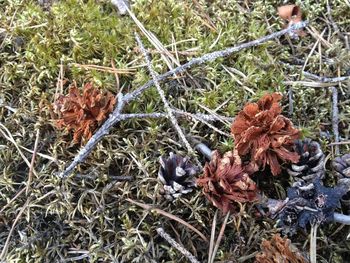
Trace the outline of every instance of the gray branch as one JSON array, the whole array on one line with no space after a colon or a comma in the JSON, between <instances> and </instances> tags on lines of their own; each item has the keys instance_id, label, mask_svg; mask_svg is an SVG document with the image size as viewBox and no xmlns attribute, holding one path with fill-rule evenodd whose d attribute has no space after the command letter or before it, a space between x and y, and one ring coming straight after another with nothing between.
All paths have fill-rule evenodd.
<instances>
[{"instance_id":1,"label":"gray branch","mask_svg":"<svg viewBox=\"0 0 350 263\"><path fill-rule=\"evenodd\" d=\"M159 83L157 79L157 75L152 66L150 57L145 48L138 34L136 33L135 32L136 41L137 41L141 51L147 64L147 67L150 73L155 85L158 92L164 105L165 109L170 120L178 134L181 140L182 140L186 147L189 153L193 154L195 152L194 151L187 140L183 132L176 119L168 101L165 96L165 94Z\"/></svg>"},{"instance_id":2,"label":"gray branch","mask_svg":"<svg viewBox=\"0 0 350 263\"><path fill-rule=\"evenodd\" d=\"M288 28L271 34L263 37L259 39L255 40L232 47L228 48L227 49L206 54L198 58L195 58L184 64L157 77L157 81L162 81L175 74L181 73L194 66L197 65L203 64L207 62L213 61L219 58L226 57L234 53L244 49L261 45L266 42L273 39L278 38L293 31L301 29L308 25L308 21L304 21L295 24ZM125 97L126 102L131 101L135 99L141 95L144 91L154 85L154 81L151 80L133 92L129 93Z\"/></svg>"},{"instance_id":3,"label":"gray branch","mask_svg":"<svg viewBox=\"0 0 350 263\"><path fill-rule=\"evenodd\" d=\"M157 233L169 243L172 247L176 249L180 252L192 263L200 263L196 257L194 256L187 250L173 239L170 235L165 232L163 228L157 228Z\"/></svg>"},{"instance_id":4,"label":"gray branch","mask_svg":"<svg viewBox=\"0 0 350 263\"><path fill-rule=\"evenodd\" d=\"M331 87L332 95L332 125L334 137L334 140L337 144L339 141L339 126L338 124L339 122L338 98L338 92L336 87ZM339 145L335 145L335 151L336 155L338 155L340 154Z\"/></svg>"}]
</instances>

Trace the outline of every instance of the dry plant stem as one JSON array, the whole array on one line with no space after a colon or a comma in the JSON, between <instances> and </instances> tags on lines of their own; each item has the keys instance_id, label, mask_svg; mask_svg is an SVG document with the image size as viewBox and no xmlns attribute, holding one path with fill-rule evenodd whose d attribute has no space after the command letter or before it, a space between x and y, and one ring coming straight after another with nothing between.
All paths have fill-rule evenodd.
<instances>
[{"instance_id":1,"label":"dry plant stem","mask_svg":"<svg viewBox=\"0 0 350 263\"><path fill-rule=\"evenodd\" d=\"M338 125L339 121L339 115L338 117L339 112L338 107L338 92L336 87L331 87L332 95L332 125L335 143L338 143L339 141L339 129ZM336 155L339 155L340 153L339 145L335 145L335 151Z\"/></svg>"},{"instance_id":2,"label":"dry plant stem","mask_svg":"<svg viewBox=\"0 0 350 263\"><path fill-rule=\"evenodd\" d=\"M118 94L118 102L116 108L106 121L90 139L84 147L78 153L72 162L59 176L63 178L71 174L74 168L86 158L100 140L109 133L109 131L114 125L120 121L120 115L124 104L137 99L143 92L154 85L154 81L150 80L145 84L134 91L126 94L122 97L121 93ZM307 26L308 22L304 21L296 24L290 27L253 41L245 43L219 51L206 54L198 58L195 58L184 64L172 70L157 76L157 82L163 81L174 74L183 72L196 65L200 65L218 58L226 57L234 53L244 49L261 45L268 41L282 36L293 31L301 29Z\"/></svg>"},{"instance_id":3,"label":"dry plant stem","mask_svg":"<svg viewBox=\"0 0 350 263\"><path fill-rule=\"evenodd\" d=\"M208 263L210 263L210 259L212 258L212 254L214 249L215 230L216 228L217 220L218 210L216 210L213 220L212 225L210 240L209 248L208 259Z\"/></svg>"},{"instance_id":4,"label":"dry plant stem","mask_svg":"<svg viewBox=\"0 0 350 263\"><path fill-rule=\"evenodd\" d=\"M205 242L208 242L208 240L201 232L191 225L185 221L178 217L162 210L157 208L155 208L150 205L141 203L128 198L125 200L140 207L144 209L149 211L153 211L158 213L171 219L174 220L190 229L200 236Z\"/></svg>"},{"instance_id":5,"label":"dry plant stem","mask_svg":"<svg viewBox=\"0 0 350 263\"><path fill-rule=\"evenodd\" d=\"M190 117L195 120L203 123L218 133L228 137L231 137L231 135L227 133L223 132L207 121L205 119L209 119L210 121L214 121L219 119L213 115L205 115L205 118L201 117L205 114L193 114L191 113L173 110L174 115L178 116L179 117ZM142 113L138 114L122 114L121 117L124 120L132 118L168 118L168 115L164 113L153 113L145 114ZM221 117L224 118L228 119L232 119L234 118Z\"/></svg>"},{"instance_id":6,"label":"dry plant stem","mask_svg":"<svg viewBox=\"0 0 350 263\"><path fill-rule=\"evenodd\" d=\"M169 234L167 234L163 228L157 228L157 233L163 238L173 247L183 254L191 263L200 263L195 256L194 256L187 250L181 245L174 240Z\"/></svg>"},{"instance_id":7,"label":"dry plant stem","mask_svg":"<svg viewBox=\"0 0 350 263\"><path fill-rule=\"evenodd\" d=\"M316 246L317 236L317 232L318 224L316 223L311 226L310 241L310 263L317 263L316 259L317 253Z\"/></svg>"},{"instance_id":8,"label":"dry plant stem","mask_svg":"<svg viewBox=\"0 0 350 263\"><path fill-rule=\"evenodd\" d=\"M337 83L346 81L350 79L350 76L344 76L331 78L329 77L323 77L304 71L302 72L304 76L312 78L318 80L319 82L326 83Z\"/></svg>"},{"instance_id":9,"label":"dry plant stem","mask_svg":"<svg viewBox=\"0 0 350 263\"><path fill-rule=\"evenodd\" d=\"M212 256L210 260L209 258L209 263L214 263L215 257L221 241L223 237L225 228L226 228L227 222L230 215L230 213L227 213L223 223L220 230L213 252L211 256Z\"/></svg>"},{"instance_id":10,"label":"dry plant stem","mask_svg":"<svg viewBox=\"0 0 350 263\"><path fill-rule=\"evenodd\" d=\"M0 262L5 262L7 252L10 240L15 227L21 216L27 207L30 201L30 199L29 198L21 209L14 221L11 228L7 238L4 245L3 249L0 255Z\"/></svg>"},{"instance_id":11,"label":"dry plant stem","mask_svg":"<svg viewBox=\"0 0 350 263\"><path fill-rule=\"evenodd\" d=\"M33 152L31 161L30 166L28 177L28 180L26 190L26 194L27 196L29 191L33 173L34 166L37 150L40 135L40 131L38 128L36 135L36 140L35 140Z\"/></svg>"},{"instance_id":12,"label":"dry plant stem","mask_svg":"<svg viewBox=\"0 0 350 263\"><path fill-rule=\"evenodd\" d=\"M180 127L168 102L165 96L165 94L160 85L157 79L157 75L153 69L152 67L150 58L138 34L136 32L135 34L136 40L139 46L147 64L147 66L153 80L159 94L162 100L166 110L169 118L173 125L176 131L178 132L179 136L185 145L189 153L194 154L194 150L193 149L190 145Z\"/></svg>"},{"instance_id":13,"label":"dry plant stem","mask_svg":"<svg viewBox=\"0 0 350 263\"><path fill-rule=\"evenodd\" d=\"M29 161L23 153L20 148L16 141L13 137L11 133L7 128L7 127L0 122L0 133L4 138L12 143L16 148L23 160L27 165L30 170L31 165ZM37 175L34 169L33 170L32 172L36 175Z\"/></svg>"},{"instance_id":14,"label":"dry plant stem","mask_svg":"<svg viewBox=\"0 0 350 263\"><path fill-rule=\"evenodd\" d=\"M345 145L350 144L350 141L342 141L338 142L334 142L327 145L329 146L340 145Z\"/></svg>"}]
</instances>

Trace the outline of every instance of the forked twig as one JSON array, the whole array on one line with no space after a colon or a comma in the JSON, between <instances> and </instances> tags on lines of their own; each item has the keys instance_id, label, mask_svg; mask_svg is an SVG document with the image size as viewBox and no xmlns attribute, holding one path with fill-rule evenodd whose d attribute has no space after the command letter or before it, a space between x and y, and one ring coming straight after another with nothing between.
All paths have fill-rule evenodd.
<instances>
[{"instance_id":1,"label":"forked twig","mask_svg":"<svg viewBox=\"0 0 350 263\"><path fill-rule=\"evenodd\" d=\"M157 79L157 75L153 69L152 67L150 58L138 34L136 32L135 34L136 40L138 44L146 62L149 71L159 94L161 98L168 115L168 116L179 136L185 145L189 153L193 154L194 152L193 148L191 146L187 140L185 136L174 115L173 111L170 106L170 105L165 96L165 94L160 85Z\"/></svg>"},{"instance_id":2,"label":"forked twig","mask_svg":"<svg viewBox=\"0 0 350 263\"><path fill-rule=\"evenodd\" d=\"M134 91L126 94L123 96L120 92L118 95L118 102L116 108L105 122L93 136L89 140L85 146L80 150L71 163L59 176L63 178L68 176L78 164L85 160L85 159L94 148L99 141L106 135L107 135L112 127L121 120L120 115L124 105L131 101L135 100L146 90L154 85L154 81L150 80L145 84ZM258 39L219 51L206 54L198 58L195 58L186 63L163 74L156 77L157 81L160 82L174 75L185 71L193 66L203 64L210 61L213 61L219 58L226 57L234 53L244 49L261 45L268 41L282 36L293 31L301 29L307 26L308 22L304 21L295 24L290 27Z\"/></svg>"}]
</instances>

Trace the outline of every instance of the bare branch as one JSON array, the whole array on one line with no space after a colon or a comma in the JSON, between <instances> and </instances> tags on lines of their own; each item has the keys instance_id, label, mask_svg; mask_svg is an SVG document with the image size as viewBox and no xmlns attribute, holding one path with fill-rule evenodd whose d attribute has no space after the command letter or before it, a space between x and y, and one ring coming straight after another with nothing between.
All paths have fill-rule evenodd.
<instances>
[{"instance_id":1,"label":"bare branch","mask_svg":"<svg viewBox=\"0 0 350 263\"><path fill-rule=\"evenodd\" d=\"M196 65L198 65L213 61L219 58L226 57L234 53L244 49L261 45L266 42L273 39L281 37L281 36L296 30L302 29L308 25L308 21L304 21L295 24L288 28L271 34L263 37L259 39L255 40L232 47L228 48L227 49L206 54L198 58L195 58L184 64L157 77L157 81L162 81L175 74L181 73L190 68ZM141 95L144 91L154 85L154 81L151 80L133 92L125 96L126 102L131 101L135 99Z\"/></svg>"},{"instance_id":2,"label":"bare branch","mask_svg":"<svg viewBox=\"0 0 350 263\"><path fill-rule=\"evenodd\" d=\"M339 121L339 115L338 117L339 112L338 107L338 92L336 87L331 87L332 95L332 125L334 137L335 142L338 143L339 141L339 129L338 125ZM336 155L338 155L340 154L339 145L335 145L335 151Z\"/></svg>"}]
</instances>

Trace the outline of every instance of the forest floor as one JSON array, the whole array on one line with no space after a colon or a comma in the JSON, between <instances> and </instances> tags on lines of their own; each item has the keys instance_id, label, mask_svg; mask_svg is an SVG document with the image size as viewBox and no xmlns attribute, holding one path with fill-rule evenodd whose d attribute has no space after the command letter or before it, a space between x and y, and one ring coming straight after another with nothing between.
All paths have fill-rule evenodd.
<instances>
[{"instance_id":1,"label":"forest floor","mask_svg":"<svg viewBox=\"0 0 350 263\"><path fill-rule=\"evenodd\" d=\"M0 262L186 262L187 258L157 233L157 229L161 228L202 262L208 262L213 220L218 233L226 218L205 198L200 188L173 201L166 200L162 194L162 184L158 178L159 157L173 152L185 156L189 153L170 121L165 118L153 118L129 119L116 124L87 157L68 177L63 179L58 176L72 161L86 141L76 144L70 131L56 128L53 104L58 93L67 94L69 86L75 82L79 88L90 82L101 90L114 94L131 92L152 79L134 35L137 31L151 56L154 70L161 74L204 54L258 39L284 28L284 21L277 15L277 9L284 1L222 1L182 0L132 1L130 8L135 17L120 14L108 0L68 0L62 1L0 0ZM327 160L325 185L333 185L335 179L328 162L339 154L349 153L350 113L350 81L332 83L316 76L333 78L350 75L350 1L297 1L308 24L304 36L294 39L286 35L189 69L185 72L160 83L170 105L187 112L235 117L247 102L257 101L266 92L281 92L283 112L303 134L321 144ZM238 213L229 216L214 262L254 262L255 256L261 249L261 242L280 232L274 220L256 217L253 204L245 204ZM317 262L349 262L350 255L349 226L333 223L324 223L317 231ZM230 133L230 122L214 122L215 129L195 119L179 117L178 122L184 133L223 153L232 149L234 141ZM137 100L130 101L122 110L126 113L149 113L166 111L156 88L152 87L144 92ZM332 124L332 86L338 90L339 127L340 153L331 144L336 141ZM310 246L310 228L289 238L296 247L307 254ZM269 185L280 198L286 198L286 189L279 184L280 178L269 179ZM190 229L188 223L204 235L206 241ZM152 206L158 210L145 209L134 202ZM198 158L203 166L206 159L198 152ZM144 32L151 32L156 37L150 37ZM179 223L179 217L188 224Z\"/></svg>"}]
</instances>

